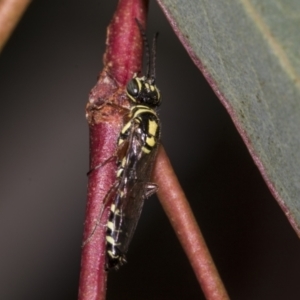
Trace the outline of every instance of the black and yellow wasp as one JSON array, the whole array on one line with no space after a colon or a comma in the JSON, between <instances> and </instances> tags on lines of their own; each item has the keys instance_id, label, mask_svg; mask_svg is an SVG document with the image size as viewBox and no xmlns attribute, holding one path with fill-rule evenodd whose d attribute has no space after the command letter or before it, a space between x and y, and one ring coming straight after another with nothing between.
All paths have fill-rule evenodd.
<instances>
[{"instance_id":1,"label":"black and yellow wasp","mask_svg":"<svg viewBox=\"0 0 300 300\"><path fill-rule=\"evenodd\" d=\"M142 210L144 199L156 192L157 188L156 184L150 182L153 164L156 156L160 137L160 122L155 110L161 103L161 95L155 84L155 53L157 33L153 40L151 55L150 53L148 43L143 29L138 21L137 21L145 46L148 60L146 75L140 77L136 75L128 82L126 90L127 95L131 103L131 107L128 114L124 117L124 124L119 135L117 145L117 167L116 182L110 192L108 197L111 198L107 203L111 203L106 232L106 271L113 268L118 269L126 260L125 256L132 238Z\"/></svg>"}]
</instances>

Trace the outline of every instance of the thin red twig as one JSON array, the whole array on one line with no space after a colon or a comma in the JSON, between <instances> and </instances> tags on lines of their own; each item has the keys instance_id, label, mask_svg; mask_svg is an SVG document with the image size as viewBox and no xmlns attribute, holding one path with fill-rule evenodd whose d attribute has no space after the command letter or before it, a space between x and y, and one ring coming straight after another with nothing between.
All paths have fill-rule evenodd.
<instances>
[{"instance_id":1,"label":"thin red twig","mask_svg":"<svg viewBox=\"0 0 300 300\"><path fill-rule=\"evenodd\" d=\"M0 52L1 52L5 44L12 33L17 24L21 18L27 7L31 1L32 0L3 0L1 1L0 2Z\"/></svg>"},{"instance_id":2,"label":"thin red twig","mask_svg":"<svg viewBox=\"0 0 300 300\"><path fill-rule=\"evenodd\" d=\"M154 181L158 184L159 188L157 193L161 203L189 260L198 280L207 299L212 300L222 300L229 299L228 295L222 282L205 242L188 202L163 147L160 147L154 170Z\"/></svg>"}]
</instances>

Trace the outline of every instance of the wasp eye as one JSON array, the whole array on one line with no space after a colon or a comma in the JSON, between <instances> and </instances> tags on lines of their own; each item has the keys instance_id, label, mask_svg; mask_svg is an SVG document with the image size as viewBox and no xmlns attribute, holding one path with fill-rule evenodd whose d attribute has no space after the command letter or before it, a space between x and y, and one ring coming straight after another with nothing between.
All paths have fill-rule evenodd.
<instances>
[{"instance_id":1,"label":"wasp eye","mask_svg":"<svg viewBox=\"0 0 300 300\"><path fill-rule=\"evenodd\" d=\"M133 79L129 81L127 85L127 90L128 94L134 97L138 96L139 92L139 88L137 83L135 79Z\"/></svg>"}]
</instances>

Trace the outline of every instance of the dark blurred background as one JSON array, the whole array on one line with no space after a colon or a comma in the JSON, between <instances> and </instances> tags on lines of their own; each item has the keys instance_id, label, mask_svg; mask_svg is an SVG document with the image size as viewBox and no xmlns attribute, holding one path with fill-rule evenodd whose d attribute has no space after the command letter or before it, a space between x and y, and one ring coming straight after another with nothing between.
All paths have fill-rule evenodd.
<instances>
[{"instance_id":1,"label":"dark blurred background","mask_svg":"<svg viewBox=\"0 0 300 300\"><path fill-rule=\"evenodd\" d=\"M0 200L0 299L10 300L27 299L76 299L80 268L80 253L85 209L88 162L88 131L84 109L91 89L102 66L102 56L104 52L106 29L118 1L98 1L44 0L33 2L0 56L1 143ZM157 54L157 84L162 92L164 101L159 113L161 117L163 134L162 140L190 202L224 282L232 299L300 299L299 277L300 261L300 242L276 202L271 195L228 115L178 40L156 2L151 1L149 15L148 35L160 31ZM119 271L110 273L108 281L108 299L204 299L191 268L157 199L153 197L146 202L138 228L128 254L129 263Z\"/></svg>"}]
</instances>

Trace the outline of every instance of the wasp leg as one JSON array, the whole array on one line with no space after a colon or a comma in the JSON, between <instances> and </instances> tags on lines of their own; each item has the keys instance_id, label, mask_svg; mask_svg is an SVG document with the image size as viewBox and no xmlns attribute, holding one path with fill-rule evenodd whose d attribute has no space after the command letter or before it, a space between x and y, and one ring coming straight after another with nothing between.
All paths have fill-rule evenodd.
<instances>
[{"instance_id":1,"label":"wasp leg","mask_svg":"<svg viewBox=\"0 0 300 300\"><path fill-rule=\"evenodd\" d=\"M149 198L149 197L157 192L158 188L157 184L149 182L148 182L144 188L144 193L143 198L146 199L144 198Z\"/></svg>"},{"instance_id":2,"label":"wasp leg","mask_svg":"<svg viewBox=\"0 0 300 300\"><path fill-rule=\"evenodd\" d=\"M105 160L100 164L93 168L87 172L87 176L89 176L91 173L100 168L106 164L116 159L116 154L113 155L107 159Z\"/></svg>"},{"instance_id":3,"label":"wasp leg","mask_svg":"<svg viewBox=\"0 0 300 300\"><path fill-rule=\"evenodd\" d=\"M92 231L87 239L83 242L82 247L82 248L90 241L94 234L96 230L99 225L102 215L107 205L107 204L111 198L114 194L118 187L119 182L117 180L111 187L107 194L106 195L103 202L102 207L100 211L98 216L97 221Z\"/></svg>"}]
</instances>

